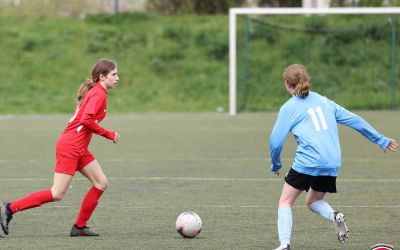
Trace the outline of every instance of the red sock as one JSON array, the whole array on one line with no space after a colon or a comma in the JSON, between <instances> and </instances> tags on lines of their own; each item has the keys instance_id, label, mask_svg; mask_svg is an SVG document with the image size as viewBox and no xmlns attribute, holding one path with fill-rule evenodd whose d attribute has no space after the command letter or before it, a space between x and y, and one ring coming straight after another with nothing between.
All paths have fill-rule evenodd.
<instances>
[{"instance_id":1,"label":"red sock","mask_svg":"<svg viewBox=\"0 0 400 250\"><path fill-rule=\"evenodd\" d=\"M40 206L43 204L53 201L53 197L50 189L48 190L43 190L32 193L18 200L14 201L10 203L10 208L13 213L27 209L28 209Z\"/></svg>"},{"instance_id":2,"label":"red sock","mask_svg":"<svg viewBox=\"0 0 400 250\"><path fill-rule=\"evenodd\" d=\"M79 227L85 227L87 222L90 218L98 203L98 201L101 195L102 195L104 191L97 188L93 186L87 193L82 202L81 208L77 219L75 224Z\"/></svg>"}]
</instances>

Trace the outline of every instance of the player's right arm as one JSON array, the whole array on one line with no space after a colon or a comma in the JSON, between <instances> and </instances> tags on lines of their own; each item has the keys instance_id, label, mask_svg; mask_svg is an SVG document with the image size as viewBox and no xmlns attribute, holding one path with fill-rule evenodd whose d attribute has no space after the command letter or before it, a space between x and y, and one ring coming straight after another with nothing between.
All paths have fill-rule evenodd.
<instances>
[{"instance_id":1,"label":"player's right arm","mask_svg":"<svg viewBox=\"0 0 400 250\"><path fill-rule=\"evenodd\" d=\"M280 110L269 140L270 147L271 165L271 171L279 176L279 171L282 166L281 158L280 157L283 147L283 145L289 132L291 127L289 117L286 111L282 107Z\"/></svg>"}]
</instances>

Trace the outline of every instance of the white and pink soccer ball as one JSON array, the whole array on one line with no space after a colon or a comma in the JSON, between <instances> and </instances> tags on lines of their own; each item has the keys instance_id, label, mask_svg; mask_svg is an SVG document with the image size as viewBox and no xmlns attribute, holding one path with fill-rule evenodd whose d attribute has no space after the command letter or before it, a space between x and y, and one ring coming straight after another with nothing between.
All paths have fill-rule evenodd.
<instances>
[{"instance_id":1,"label":"white and pink soccer ball","mask_svg":"<svg viewBox=\"0 0 400 250\"><path fill-rule=\"evenodd\" d=\"M177 217L176 224L176 229L179 234L183 237L188 238L193 238L195 237L201 232L202 228L202 222L200 217L195 213L191 211L187 211L182 213Z\"/></svg>"}]
</instances>

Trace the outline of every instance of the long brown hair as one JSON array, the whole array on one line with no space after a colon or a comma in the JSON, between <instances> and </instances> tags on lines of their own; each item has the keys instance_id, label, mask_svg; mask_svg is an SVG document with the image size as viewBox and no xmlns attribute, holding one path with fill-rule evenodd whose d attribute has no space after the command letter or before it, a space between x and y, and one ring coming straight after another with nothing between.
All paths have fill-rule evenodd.
<instances>
[{"instance_id":1,"label":"long brown hair","mask_svg":"<svg viewBox=\"0 0 400 250\"><path fill-rule=\"evenodd\" d=\"M302 98L304 98L308 96L310 87L311 87L310 83L310 79L307 71L305 66L300 64L293 64L289 66L284 70L283 77L290 86L293 90L294 88L293 94Z\"/></svg>"},{"instance_id":2,"label":"long brown hair","mask_svg":"<svg viewBox=\"0 0 400 250\"><path fill-rule=\"evenodd\" d=\"M98 60L92 68L91 74L91 78L86 79L84 83L81 84L77 92L76 99L76 105L79 106L87 93L94 85L100 81L100 75L106 76L108 73L116 68L116 63L108 59L103 58L99 60Z\"/></svg>"}]
</instances>

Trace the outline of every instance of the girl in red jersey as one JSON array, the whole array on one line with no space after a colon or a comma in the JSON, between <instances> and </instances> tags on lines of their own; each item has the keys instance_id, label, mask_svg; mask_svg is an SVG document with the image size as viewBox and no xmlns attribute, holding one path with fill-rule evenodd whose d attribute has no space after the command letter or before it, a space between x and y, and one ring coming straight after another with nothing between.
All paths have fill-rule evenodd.
<instances>
[{"instance_id":1,"label":"girl in red jersey","mask_svg":"<svg viewBox=\"0 0 400 250\"><path fill-rule=\"evenodd\" d=\"M107 110L106 106L107 90L114 88L119 80L117 72L117 65L113 62L107 59L101 59L92 67L92 77L80 86L77 95L76 111L58 140L56 147L56 159L54 179L54 183L51 189L38 191L28 195L18 200L7 203L1 203L0 212L0 221L2 229L7 236L9 232L8 225L12 218L14 213L39 206L48 202L59 201L63 198L69 186L76 171L78 171L88 179L93 185L84 197L78 217L70 232L70 236L97 236L100 235L90 230L86 224L97 205L99 199L102 194L108 187L108 180L98 162L88 148L93 133L100 135L110 140L114 143L117 143L120 135L116 132L108 131L98 124L105 118Z\"/></svg>"}]
</instances>

